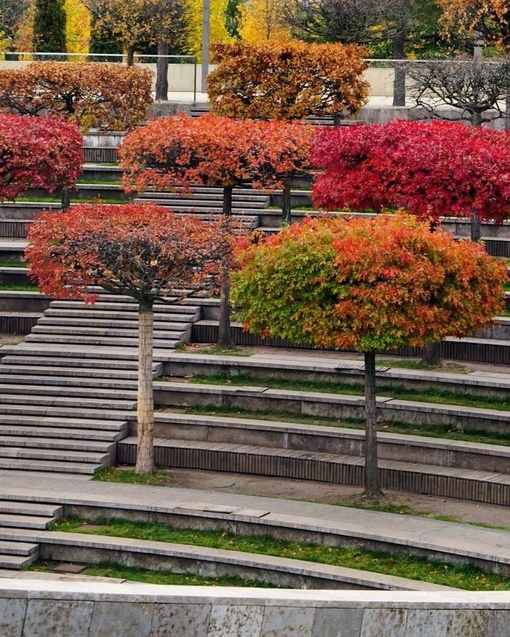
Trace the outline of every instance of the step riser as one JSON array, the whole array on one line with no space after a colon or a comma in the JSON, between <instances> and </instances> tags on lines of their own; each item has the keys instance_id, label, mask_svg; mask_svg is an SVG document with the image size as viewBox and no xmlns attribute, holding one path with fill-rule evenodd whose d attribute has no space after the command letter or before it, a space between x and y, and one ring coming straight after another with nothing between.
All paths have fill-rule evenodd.
<instances>
[{"instance_id":1,"label":"step riser","mask_svg":"<svg viewBox=\"0 0 510 637\"><path fill-rule=\"evenodd\" d=\"M77 337L53 335L38 335L35 334L27 336L25 342L29 343L45 343L66 344L106 346L111 347L125 347L136 348L138 345L138 340L115 337L97 337ZM160 349L174 349L178 341L154 339L154 347Z\"/></svg>"},{"instance_id":2,"label":"step riser","mask_svg":"<svg viewBox=\"0 0 510 637\"><path fill-rule=\"evenodd\" d=\"M30 393L49 393L53 394L58 393L59 397L70 395L81 395L99 398L132 400L136 398L137 382L116 379L108 380L73 378L73 376L26 376L13 374L0 377L0 392L25 393L27 384L31 386ZM16 387L15 383L23 384L21 388Z\"/></svg>"}]
</instances>

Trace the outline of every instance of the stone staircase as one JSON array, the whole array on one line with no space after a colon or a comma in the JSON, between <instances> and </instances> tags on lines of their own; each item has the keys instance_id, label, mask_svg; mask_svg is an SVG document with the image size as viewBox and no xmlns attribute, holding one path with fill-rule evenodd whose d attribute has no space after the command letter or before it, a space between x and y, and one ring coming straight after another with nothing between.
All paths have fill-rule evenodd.
<instances>
[{"instance_id":1,"label":"stone staircase","mask_svg":"<svg viewBox=\"0 0 510 637\"><path fill-rule=\"evenodd\" d=\"M0 353L3 357L0 362L0 469L33 472L41 471L63 475L92 475L97 468L109 466L115 462L116 442L127 435L127 419L136 406L137 372L137 305L130 297L101 295L95 307L79 301L53 301L29 336L19 345L1 347ZM162 367L158 360L188 335L192 324L198 317L199 308L194 306L155 304L155 350L154 375L160 375Z\"/></svg>"},{"instance_id":2,"label":"stone staircase","mask_svg":"<svg viewBox=\"0 0 510 637\"><path fill-rule=\"evenodd\" d=\"M28 501L1 499L0 504L0 569L9 571L22 569L36 561L39 556L39 545L30 539L34 532L45 530L53 522L62 517L64 509L59 505L35 503Z\"/></svg>"}]
</instances>

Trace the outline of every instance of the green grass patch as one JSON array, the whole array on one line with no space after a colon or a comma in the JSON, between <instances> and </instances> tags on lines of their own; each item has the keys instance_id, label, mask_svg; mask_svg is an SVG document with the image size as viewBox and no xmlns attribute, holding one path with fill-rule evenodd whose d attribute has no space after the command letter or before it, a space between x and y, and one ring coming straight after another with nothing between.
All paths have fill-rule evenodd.
<instances>
[{"instance_id":1,"label":"green grass patch","mask_svg":"<svg viewBox=\"0 0 510 637\"><path fill-rule=\"evenodd\" d=\"M93 521L94 527L89 531L93 534L192 545L303 560L311 562L351 568L429 582L469 590L510 590L510 578L501 575L486 573L475 567L457 564L447 564L436 561L430 561L425 558L374 551L312 544L302 544L269 536L238 536L224 530L175 529L161 524L128 521L120 519L102 519ZM56 523L52 526L52 530L64 532L88 532L83 519L73 517Z\"/></svg>"},{"instance_id":2,"label":"green grass patch","mask_svg":"<svg viewBox=\"0 0 510 637\"><path fill-rule=\"evenodd\" d=\"M38 291L39 289L37 285L27 284L28 285L0 284L0 291L24 291L29 292Z\"/></svg>"},{"instance_id":3,"label":"green grass patch","mask_svg":"<svg viewBox=\"0 0 510 637\"><path fill-rule=\"evenodd\" d=\"M191 345L184 343L178 343L174 350L181 352L205 355L242 356L248 357L254 354L254 350L244 347L238 346L234 346L230 348L223 348L217 345L214 345L206 347L200 347Z\"/></svg>"},{"instance_id":4,"label":"green grass patch","mask_svg":"<svg viewBox=\"0 0 510 637\"><path fill-rule=\"evenodd\" d=\"M449 363L439 366L431 366L419 360L413 359L377 359L377 366L386 366L394 368L402 368L423 370L454 373L457 374L459 373L466 374L472 371L468 366L453 363Z\"/></svg>"},{"instance_id":5,"label":"green grass patch","mask_svg":"<svg viewBox=\"0 0 510 637\"><path fill-rule=\"evenodd\" d=\"M279 411L257 410L248 410L240 408L219 407L205 405L185 408L178 411L195 415L204 415L225 416L264 420L274 422L294 423L315 426L337 427L364 430L365 426L364 419L347 418L343 419L302 415ZM453 428L449 425L426 425L420 426L412 425L401 422L387 421L379 424L378 428L381 432L420 436L485 444L490 444L510 446L510 434L481 431L472 431L468 433ZM162 406L157 406L158 411L174 412L178 410Z\"/></svg>"},{"instance_id":6,"label":"green grass patch","mask_svg":"<svg viewBox=\"0 0 510 637\"><path fill-rule=\"evenodd\" d=\"M129 203L129 199L118 197L105 197L107 196L99 197L77 198L71 195L71 201L73 204L80 203L92 203L115 204L122 204ZM27 203L33 202L34 203L61 203L61 197L48 195L41 195L37 196L25 196L16 198L16 202Z\"/></svg>"},{"instance_id":7,"label":"green grass patch","mask_svg":"<svg viewBox=\"0 0 510 637\"><path fill-rule=\"evenodd\" d=\"M174 480L173 474L165 471L156 471L147 475L142 475L138 474L133 470L126 470L113 467L96 470L92 480L110 482L117 482L131 484L139 484L155 486L171 486Z\"/></svg>"},{"instance_id":8,"label":"green grass patch","mask_svg":"<svg viewBox=\"0 0 510 637\"><path fill-rule=\"evenodd\" d=\"M110 178L98 179L93 179L85 177L80 177L76 182L77 185L81 185L100 186L104 185L107 186L120 186L121 181L120 177L116 174Z\"/></svg>"},{"instance_id":9,"label":"green grass patch","mask_svg":"<svg viewBox=\"0 0 510 637\"><path fill-rule=\"evenodd\" d=\"M0 267L4 268L5 267L22 268L26 268L28 267L28 263L24 261L0 261Z\"/></svg>"},{"instance_id":10,"label":"green grass patch","mask_svg":"<svg viewBox=\"0 0 510 637\"><path fill-rule=\"evenodd\" d=\"M208 376L195 375L190 381L196 383L226 386L239 386L256 384L274 389L323 393L355 395L360 396L364 395L364 383L348 383L328 381L312 381L289 379L276 379L268 377L259 377L255 379L247 374L241 374L234 376L220 374ZM418 389L394 385L386 385L382 379L377 386L378 394L424 402L463 406L487 409L510 410L510 396L485 396L473 394L459 394L449 390L436 388Z\"/></svg>"},{"instance_id":11,"label":"green grass patch","mask_svg":"<svg viewBox=\"0 0 510 637\"><path fill-rule=\"evenodd\" d=\"M123 579L135 582L162 585L218 586L253 587L276 588L276 586L255 580L245 580L237 576L223 576L214 578L191 574L181 574L147 570L137 567L122 566L110 563L101 563L96 565L88 565L82 575ZM37 562L23 570L39 572L53 572L55 568L61 562Z\"/></svg>"}]
</instances>

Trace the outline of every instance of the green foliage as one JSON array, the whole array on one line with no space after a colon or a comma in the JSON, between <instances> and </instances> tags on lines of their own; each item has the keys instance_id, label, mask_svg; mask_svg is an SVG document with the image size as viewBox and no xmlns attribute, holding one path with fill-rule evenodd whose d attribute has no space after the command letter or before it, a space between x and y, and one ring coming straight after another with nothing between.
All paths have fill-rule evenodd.
<instances>
[{"instance_id":1,"label":"green foliage","mask_svg":"<svg viewBox=\"0 0 510 637\"><path fill-rule=\"evenodd\" d=\"M41 52L66 52L66 15L64 5L64 0L36 0L36 9L34 21L34 50Z\"/></svg>"}]
</instances>

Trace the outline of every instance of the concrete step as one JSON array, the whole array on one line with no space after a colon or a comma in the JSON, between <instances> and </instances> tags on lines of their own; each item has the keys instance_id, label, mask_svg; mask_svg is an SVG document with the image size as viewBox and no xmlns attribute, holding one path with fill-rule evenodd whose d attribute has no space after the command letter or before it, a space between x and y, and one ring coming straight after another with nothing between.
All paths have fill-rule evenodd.
<instances>
[{"instance_id":1,"label":"concrete step","mask_svg":"<svg viewBox=\"0 0 510 637\"><path fill-rule=\"evenodd\" d=\"M108 440L118 434L127 423L119 418L118 420L106 419L99 416L90 418L84 417L75 417L56 414L54 418L43 415L29 414L6 413L7 406L3 404L0 416L0 427L26 427L31 428L35 431L38 431L37 435L41 435L41 428L45 433L43 434L48 436L53 435L58 436L60 429L70 429L80 432L89 432L89 436L103 436ZM21 409L23 405L15 405ZM125 413L117 415L124 417ZM96 415L100 412L92 412Z\"/></svg>"},{"instance_id":2,"label":"concrete step","mask_svg":"<svg viewBox=\"0 0 510 637\"><path fill-rule=\"evenodd\" d=\"M75 300L55 300L51 302L49 310L61 309L67 311L76 310L82 312L97 312L101 311L116 312L129 312L137 315L137 305L135 301L129 297L119 295L116 297L109 296L105 300L99 299L92 305L86 305L83 301ZM155 302L154 309L155 320L162 314L180 314L186 315L200 313L200 307L198 306L176 303L172 303L164 304Z\"/></svg>"},{"instance_id":3,"label":"concrete step","mask_svg":"<svg viewBox=\"0 0 510 637\"><path fill-rule=\"evenodd\" d=\"M70 336L54 334L29 334L25 340L28 343L44 343L65 344L70 345L74 344L79 345L107 345L113 347L127 347L136 348L138 345L138 339L133 338L90 336ZM174 349L179 340L154 339L154 347L161 349ZM108 344L104 341L108 338Z\"/></svg>"},{"instance_id":4,"label":"concrete step","mask_svg":"<svg viewBox=\"0 0 510 637\"><path fill-rule=\"evenodd\" d=\"M101 465L94 463L77 462L51 461L33 458L28 459L22 458L4 458L0 457L0 469L4 470L30 472L43 472L49 474L65 473L68 474L93 475L96 470L102 466L108 466L107 464ZM0 514L0 526L7 525Z\"/></svg>"},{"instance_id":5,"label":"concrete step","mask_svg":"<svg viewBox=\"0 0 510 637\"><path fill-rule=\"evenodd\" d=\"M33 515L44 516L50 519L60 519L63 515L63 507L59 505L33 502L29 500L18 500L1 498L0 501L0 514L6 513L11 514L31 516Z\"/></svg>"},{"instance_id":6,"label":"concrete step","mask_svg":"<svg viewBox=\"0 0 510 637\"><path fill-rule=\"evenodd\" d=\"M34 395L23 393L16 394L0 392L0 412L5 414L13 412L8 410L13 406L18 407L25 408L27 415L30 409L40 409L52 416L51 409L59 408L74 416L81 416L84 410L94 410L94 413L100 414L104 412L103 418L107 417L108 412L117 414L122 413L124 417L128 412L133 411L135 401L117 401L109 399L93 398L87 398L71 396L63 397L51 395L46 396L42 395Z\"/></svg>"},{"instance_id":7,"label":"concrete step","mask_svg":"<svg viewBox=\"0 0 510 637\"><path fill-rule=\"evenodd\" d=\"M138 338L138 331L137 326L130 327L96 327L83 325L82 327L72 326L65 326L49 324L42 324L40 320L37 325L32 329L31 334L52 334L76 336L85 335L83 336L100 337L127 338ZM175 341L179 339L189 326L184 323L175 330L166 331L159 326L155 326L153 336L154 340L167 339Z\"/></svg>"},{"instance_id":8,"label":"concrete step","mask_svg":"<svg viewBox=\"0 0 510 637\"><path fill-rule=\"evenodd\" d=\"M48 516L15 514L5 513L0 512L0 527L8 528L13 527L18 529L35 530L45 530L48 524L52 522L53 518ZM4 461L0 459L0 468Z\"/></svg>"},{"instance_id":9,"label":"concrete step","mask_svg":"<svg viewBox=\"0 0 510 637\"><path fill-rule=\"evenodd\" d=\"M83 440L88 449L95 443L103 445L104 449L108 449L113 443L124 438L127 431L127 427L125 432L119 432L116 427L113 431L93 430L89 427L83 427L82 429L64 426L53 429L48 429L46 425L21 426L16 424L8 424L0 423L0 446L4 440L6 444L14 443L18 446L31 444L31 440L36 439L35 444L43 446L41 442L43 439L47 445L53 440L58 447L60 439L66 442L72 440L72 444L77 444Z\"/></svg>"},{"instance_id":10,"label":"concrete step","mask_svg":"<svg viewBox=\"0 0 510 637\"><path fill-rule=\"evenodd\" d=\"M29 349L30 354L21 354L26 349L21 345L9 350L13 353L5 356L1 359L0 371L3 365L25 367L36 366L40 369L50 370L52 368L76 370L76 375L82 371L92 370L109 375L123 372L129 374L138 373L138 360L122 360L116 361L109 358L95 358L96 354L88 352L83 352L81 357L73 357L79 353L75 350L68 350L52 351L51 356L47 356L49 350L45 349L38 351L33 349ZM154 373L160 373L162 365L156 362L153 366ZM6 350L6 345L0 351ZM120 356L126 352L119 352Z\"/></svg>"},{"instance_id":11,"label":"concrete step","mask_svg":"<svg viewBox=\"0 0 510 637\"><path fill-rule=\"evenodd\" d=\"M37 553L38 549L38 545L34 543L24 542L19 542L7 540L0 540L0 562L4 556L9 555L13 555L29 557Z\"/></svg>"},{"instance_id":12,"label":"concrete step","mask_svg":"<svg viewBox=\"0 0 510 637\"><path fill-rule=\"evenodd\" d=\"M68 375L60 375L52 374L36 376L35 372L43 373L35 368L32 370L34 374L26 373L24 369L22 374L11 373L2 375L0 372L0 387L6 383L12 386L17 384L24 385L37 385L41 386L54 387L58 386L58 394L62 395L61 387L77 387L85 389L108 389L115 392L115 398L121 398L124 392L130 392L123 397L131 397L136 390L138 384L136 380L127 380L124 378L119 379L113 375L109 378L98 378L76 377L71 370ZM56 368L52 371L62 373L62 368ZM14 367L14 370L20 372L19 368Z\"/></svg>"},{"instance_id":13,"label":"concrete step","mask_svg":"<svg viewBox=\"0 0 510 637\"><path fill-rule=\"evenodd\" d=\"M96 369L92 367L64 367L56 366L52 367L43 365L39 366L32 366L21 364L10 364L4 363L0 365L0 375L10 376L12 381L16 375L16 382L22 378L29 383L28 376L38 376L42 375L49 381L49 377L60 377L73 378L77 380L81 378L89 380L95 379L99 381L103 379L111 380L112 383L118 381L129 382L136 381L138 376L137 371L124 371L120 369L114 369L108 368L100 369ZM126 388L131 385L125 385Z\"/></svg>"},{"instance_id":14,"label":"concrete step","mask_svg":"<svg viewBox=\"0 0 510 637\"><path fill-rule=\"evenodd\" d=\"M101 454L109 454L114 446L114 442L94 441L87 439L76 439L71 436L64 438L69 430L59 430L60 437L50 436L48 438L31 436L25 436L20 432L16 435L7 435L0 426L0 456L3 455L4 448L30 448L34 447L40 450L48 449L57 450L68 450L74 452L91 452ZM39 436L43 433L39 430Z\"/></svg>"},{"instance_id":15,"label":"concrete step","mask_svg":"<svg viewBox=\"0 0 510 637\"><path fill-rule=\"evenodd\" d=\"M155 462L158 467L190 468L330 482L362 486L364 474L364 457L343 454L220 442L161 438L155 438ZM393 489L476 501L506 506L510 505L510 475L506 474L396 460L381 459L378 463L382 489ZM132 465L136 460L136 439L130 436L118 444L117 459L119 463Z\"/></svg>"},{"instance_id":16,"label":"concrete step","mask_svg":"<svg viewBox=\"0 0 510 637\"><path fill-rule=\"evenodd\" d=\"M26 447L12 447L2 446L0 449L0 460L4 462L9 459L33 460L46 462L53 461L57 463L63 461L67 463L89 463L98 466L108 466L110 458L108 453L101 452L72 450L68 448L63 449L57 448L51 448L37 449Z\"/></svg>"},{"instance_id":17,"label":"concrete step","mask_svg":"<svg viewBox=\"0 0 510 637\"><path fill-rule=\"evenodd\" d=\"M27 391L27 386L14 384L0 383L0 396L11 396L19 394L27 397L22 400L45 398L49 400L65 400L72 399L73 401L80 400L95 400L97 404L101 404L108 403L107 408L112 408L129 410L133 410L133 405L136 401L136 386L132 390L110 389L102 389L91 387L71 386L67 387L56 387L52 382L48 385L30 385L29 391Z\"/></svg>"},{"instance_id":18,"label":"concrete step","mask_svg":"<svg viewBox=\"0 0 510 637\"><path fill-rule=\"evenodd\" d=\"M55 315L56 310L47 310L42 318L39 319L38 325L70 326L107 327L124 327L133 329L137 327L138 323L138 317L137 313L114 313L98 312L86 313L86 311L78 312L62 312L60 309L60 314ZM194 321L194 315L188 314L176 314L168 315L164 314L155 321L155 328L159 330L181 330Z\"/></svg>"},{"instance_id":19,"label":"concrete step","mask_svg":"<svg viewBox=\"0 0 510 637\"><path fill-rule=\"evenodd\" d=\"M0 546L0 569L9 569L14 571L18 571L32 564L37 558L37 554L35 553L32 555L27 556L19 555L3 554L1 550L1 543Z\"/></svg>"},{"instance_id":20,"label":"concrete step","mask_svg":"<svg viewBox=\"0 0 510 637\"><path fill-rule=\"evenodd\" d=\"M79 418L90 420L90 427L94 429L99 429L104 428L100 421L107 420L112 421L117 428L125 425L126 410L122 411L116 410L105 410L104 408L82 407L78 405L72 406L64 403L59 405L53 404L44 404L44 401L34 404L20 404L19 397L10 397L13 399L12 403L0 401L0 413L4 416L35 416L39 418L55 418L60 417L65 419L64 426L70 421ZM73 401L66 401L72 405ZM52 426L59 426L55 422Z\"/></svg>"}]
</instances>

